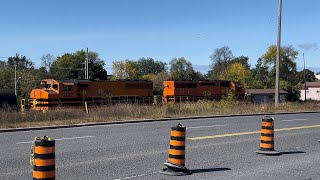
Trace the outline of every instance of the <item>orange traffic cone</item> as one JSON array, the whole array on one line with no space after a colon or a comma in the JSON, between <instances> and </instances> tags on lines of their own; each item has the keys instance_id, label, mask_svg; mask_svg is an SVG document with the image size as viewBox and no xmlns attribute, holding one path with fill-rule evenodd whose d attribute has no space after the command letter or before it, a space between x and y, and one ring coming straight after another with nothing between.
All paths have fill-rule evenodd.
<instances>
[{"instance_id":1,"label":"orange traffic cone","mask_svg":"<svg viewBox=\"0 0 320 180\"><path fill-rule=\"evenodd\" d=\"M33 143L32 147L31 158L30 162L33 166L33 180L55 180L55 140L52 139L47 136L43 136L45 137L36 137Z\"/></svg>"},{"instance_id":2,"label":"orange traffic cone","mask_svg":"<svg viewBox=\"0 0 320 180\"><path fill-rule=\"evenodd\" d=\"M168 167L163 169L160 173L168 175L177 176L189 175L193 173L190 170L185 167L185 143L186 131L186 127L184 127L179 123L176 127L172 127L171 134L170 147L169 152L169 156L168 160L163 164Z\"/></svg>"},{"instance_id":3,"label":"orange traffic cone","mask_svg":"<svg viewBox=\"0 0 320 180\"><path fill-rule=\"evenodd\" d=\"M266 116L262 119L261 132L261 136L260 149L256 153L260 154L269 155L279 155L280 153L281 152L275 151L274 146L274 122L273 118L269 117L270 116Z\"/></svg>"}]
</instances>

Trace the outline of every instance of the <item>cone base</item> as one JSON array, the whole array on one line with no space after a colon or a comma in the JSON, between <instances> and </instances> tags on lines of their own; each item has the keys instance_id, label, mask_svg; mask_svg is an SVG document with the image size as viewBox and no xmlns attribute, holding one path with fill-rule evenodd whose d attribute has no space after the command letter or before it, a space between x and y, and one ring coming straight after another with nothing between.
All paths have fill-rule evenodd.
<instances>
[{"instance_id":1,"label":"cone base","mask_svg":"<svg viewBox=\"0 0 320 180\"><path fill-rule=\"evenodd\" d=\"M190 170L183 166L178 165L170 162L167 162L163 164L167 166L167 168L165 168L161 171L159 171L159 173L167 175L176 176L181 176L190 175L193 173Z\"/></svg>"},{"instance_id":2,"label":"cone base","mask_svg":"<svg viewBox=\"0 0 320 180\"><path fill-rule=\"evenodd\" d=\"M271 155L280 155L281 153L277 151L274 150L272 151L259 150L255 152L258 154Z\"/></svg>"}]
</instances>

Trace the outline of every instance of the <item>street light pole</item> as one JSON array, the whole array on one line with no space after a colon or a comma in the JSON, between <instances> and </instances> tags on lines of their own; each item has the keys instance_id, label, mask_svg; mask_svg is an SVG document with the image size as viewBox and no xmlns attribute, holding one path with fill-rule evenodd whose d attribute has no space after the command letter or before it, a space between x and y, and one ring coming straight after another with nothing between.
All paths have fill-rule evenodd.
<instances>
[{"instance_id":1,"label":"street light pole","mask_svg":"<svg viewBox=\"0 0 320 180\"><path fill-rule=\"evenodd\" d=\"M281 24L282 6L282 0L279 0L279 4L278 21L278 30L277 45L277 49L276 66L276 75L275 92L275 107L278 107L279 103L279 75L280 67L279 69L280 63L280 59L281 41Z\"/></svg>"}]
</instances>

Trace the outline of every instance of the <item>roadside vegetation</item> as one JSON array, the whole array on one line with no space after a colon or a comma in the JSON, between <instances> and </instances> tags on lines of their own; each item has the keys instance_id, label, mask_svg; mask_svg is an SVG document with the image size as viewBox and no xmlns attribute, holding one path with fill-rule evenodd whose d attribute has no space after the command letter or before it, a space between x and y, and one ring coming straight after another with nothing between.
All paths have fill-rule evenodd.
<instances>
[{"instance_id":1,"label":"roadside vegetation","mask_svg":"<svg viewBox=\"0 0 320 180\"><path fill-rule=\"evenodd\" d=\"M241 114L259 114L283 112L295 112L318 111L320 110L320 102L302 102L304 103L292 102L284 103L280 104L278 108L275 108L273 104L252 104L236 102L231 98L226 98L220 102L204 101L192 102L177 104L159 105L149 106L151 105L120 104L112 106L98 106L89 108L89 112L88 115L84 109L78 109L58 108L54 110L44 112L38 111L28 111L20 112L12 111L12 109L8 108L0 110L0 128L36 127L37 126L68 125L73 124L99 122L126 121L141 119L154 119L178 117L224 115Z\"/></svg>"}]
</instances>

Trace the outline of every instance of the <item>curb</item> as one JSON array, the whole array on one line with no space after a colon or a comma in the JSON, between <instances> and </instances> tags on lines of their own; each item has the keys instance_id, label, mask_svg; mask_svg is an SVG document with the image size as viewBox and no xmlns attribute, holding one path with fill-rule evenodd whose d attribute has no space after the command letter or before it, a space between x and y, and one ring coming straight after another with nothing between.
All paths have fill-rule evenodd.
<instances>
[{"instance_id":1,"label":"curb","mask_svg":"<svg viewBox=\"0 0 320 180\"><path fill-rule=\"evenodd\" d=\"M283 113L270 113L244 114L224 115L218 115L200 116L180 117L172 118L168 118L150 119L130 120L118 121L104 122L88 123L78 124L66 125L46 126L34 127L20 128L16 128L0 129L0 133L13 132L25 131L40 130L50 129L71 128L77 127L94 126L104 125L121 124L129 124L145 122L161 122L179 120L197 119L212 118L234 117L243 116L249 116L268 115L272 115L293 114L303 114L307 113L309 114L316 113L320 113L320 112L285 112Z\"/></svg>"}]
</instances>

